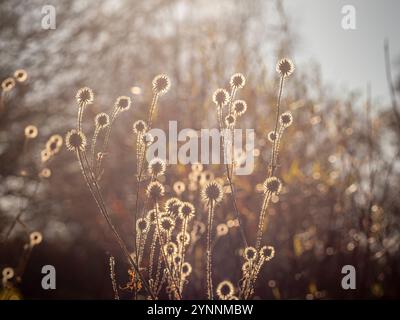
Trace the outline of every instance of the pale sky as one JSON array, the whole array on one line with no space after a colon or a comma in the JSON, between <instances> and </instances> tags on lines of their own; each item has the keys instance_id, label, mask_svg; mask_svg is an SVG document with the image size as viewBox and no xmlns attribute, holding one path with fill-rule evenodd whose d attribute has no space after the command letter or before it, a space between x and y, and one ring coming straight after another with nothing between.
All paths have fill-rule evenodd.
<instances>
[{"instance_id":1,"label":"pale sky","mask_svg":"<svg viewBox=\"0 0 400 320\"><path fill-rule=\"evenodd\" d=\"M298 64L313 60L318 61L321 65L323 79L334 86L339 92L344 88L365 90L366 84L369 80L372 87L372 93L375 99L388 101L388 92L385 71L383 47L384 37L388 38L390 42L391 55L394 66L394 74L398 75L400 71L400 0L284 0L285 7L292 20L292 26L300 37L296 59ZM353 5L356 10L356 30L344 30L341 25L342 15L341 10L344 5Z\"/></svg>"}]
</instances>

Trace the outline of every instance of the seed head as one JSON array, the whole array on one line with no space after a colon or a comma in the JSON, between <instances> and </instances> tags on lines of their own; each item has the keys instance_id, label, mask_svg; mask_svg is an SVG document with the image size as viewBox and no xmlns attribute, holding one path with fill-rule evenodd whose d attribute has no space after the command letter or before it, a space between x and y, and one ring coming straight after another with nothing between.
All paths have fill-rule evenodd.
<instances>
[{"instance_id":1,"label":"seed head","mask_svg":"<svg viewBox=\"0 0 400 320\"><path fill-rule=\"evenodd\" d=\"M178 251L178 249L175 243L171 242L170 242L164 245L164 251L166 255L171 257L175 255Z\"/></svg>"},{"instance_id":2,"label":"seed head","mask_svg":"<svg viewBox=\"0 0 400 320\"><path fill-rule=\"evenodd\" d=\"M235 100L233 104L233 109L234 113L236 116L240 116L244 114L246 112L247 108L247 103L243 100Z\"/></svg>"},{"instance_id":3,"label":"seed head","mask_svg":"<svg viewBox=\"0 0 400 320\"><path fill-rule=\"evenodd\" d=\"M89 104L92 104L94 100L94 96L93 92L90 88L86 87L82 87L84 88L79 89L76 95L76 99L79 107L83 107Z\"/></svg>"},{"instance_id":4,"label":"seed head","mask_svg":"<svg viewBox=\"0 0 400 320\"><path fill-rule=\"evenodd\" d=\"M224 89L218 89L214 92L213 97L213 101L218 107L222 107L228 103L229 99L229 93Z\"/></svg>"},{"instance_id":5,"label":"seed head","mask_svg":"<svg viewBox=\"0 0 400 320\"><path fill-rule=\"evenodd\" d=\"M275 250L274 247L270 246L263 246L260 250L259 252L260 256L264 261L268 261L272 259L273 258L275 254Z\"/></svg>"},{"instance_id":6,"label":"seed head","mask_svg":"<svg viewBox=\"0 0 400 320\"><path fill-rule=\"evenodd\" d=\"M253 247L246 247L244 251L244 257L247 261L251 261L255 260L257 256L257 252L255 248Z\"/></svg>"},{"instance_id":7,"label":"seed head","mask_svg":"<svg viewBox=\"0 0 400 320\"><path fill-rule=\"evenodd\" d=\"M4 80L3 80L1 85L3 92L8 92L12 90L15 86L15 80L12 78L8 78Z\"/></svg>"},{"instance_id":8,"label":"seed head","mask_svg":"<svg viewBox=\"0 0 400 320\"><path fill-rule=\"evenodd\" d=\"M65 138L66 146L68 150L72 151L76 151L81 150L79 151L84 151L86 147L86 138L83 132L72 129L67 134Z\"/></svg>"},{"instance_id":9,"label":"seed head","mask_svg":"<svg viewBox=\"0 0 400 320\"><path fill-rule=\"evenodd\" d=\"M214 181L210 181L212 182L207 183L203 189L201 194L202 200L208 203L212 202L217 203L221 202L223 198L223 190L222 186L218 183Z\"/></svg>"},{"instance_id":10,"label":"seed head","mask_svg":"<svg viewBox=\"0 0 400 320\"><path fill-rule=\"evenodd\" d=\"M36 138L38 134L38 130L36 126L32 125L27 125L29 126L25 127L24 134L25 132L25 137L28 139L32 139Z\"/></svg>"},{"instance_id":11,"label":"seed head","mask_svg":"<svg viewBox=\"0 0 400 320\"><path fill-rule=\"evenodd\" d=\"M22 69L19 69L14 72L14 78L19 82L23 82L27 80L28 76L27 72L26 71Z\"/></svg>"},{"instance_id":12,"label":"seed head","mask_svg":"<svg viewBox=\"0 0 400 320\"><path fill-rule=\"evenodd\" d=\"M179 217L180 219L189 221L190 220L194 217L195 211L195 207L189 202L183 202L180 207L179 210Z\"/></svg>"},{"instance_id":13,"label":"seed head","mask_svg":"<svg viewBox=\"0 0 400 320\"><path fill-rule=\"evenodd\" d=\"M243 88L246 82L246 80L243 74L239 73L233 74L230 80L230 84L232 88L238 89Z\"/></svg>"},{"instance_id":14,"label":"seed head","mask_svg":"<svg viewBox=\"0 0 400 320\"><path fill-rule=\"evenodd\" d=\"M277 63L276 70L280 75L280 76L285 78L290 76L293 72L295 68L293 63L290 59L284 58Z\"/></svg>"},{"instance_id":15,"label":"seed head","mask_svg":"<svg viewBox=\"0 0 400 320\"><path fill-rule=\"evenodd\" d=\"M163 185L157 181L154 181L150 183L147 188L147 196L152 199L154 200L158 200L159 199L164 195L165 191L165 189Z\"/></svg>"},{"instance_id":16,"label":"seed head","mask_svg":"<svg viewBox=\"0 0 400 320\"><path fill-rule=\"evenodd\" d=\"M159 158L155 158L151 160L148 165L148 171L151 176L155 177L163 175L165 172L166 166L165 161Z\"/></svg>"},{"instance_id":17,"label":"seed head","mask_svg":"<svg viewBox=\"0 0 400 320\"><path fill-rule=\"evenodd\" d=\"M219 283L216 289L217 296L221 299L223 300L227 300L230 297L235 294L235 289L233 285L230 281L229 281L226 280Z\"/></svg>"},{"instance_id":18,"label":"seed head","mask_svg":"<svg viewBox=\"0 0 400 320\"><path fill-rule=\"evenodd\" d=\"M291 113L290 112L286 112L282 114L281 113L279 121L281 125L285 128L289 127L293 122L293 117Z\"/></svg>"},{"instance_id":19,"label":"seed head","mask_svg":"<svg viewBox=\"0 0 400 320\"><path fill-rule=\"evenodd\" d=\"M150 228L150 224L147 218L139 218L136 223L136 227L137 233L139 233L144 234L144 233L148 232L149 228Z\"/></svg>"},{"instance_id":20,"label":"seed head","mask_svg":"<svg viewBox=\"0 0 400 320\"><path fill-rule=\"evenodd\" d=\"M114 107L119 111L117 112L122 112L127 110L130 108L131 104L131 98L127 96L122 96L118 97L114 105Z\"/></svg>"},{"instance_id":21,"label":"seed head","mask_svg":"<svg viewBox=\"0 0 400 320\"><path fill-rule=\"evenodd\" d=\"M135 134L142 134L147 131L147 124L142 120L137 120L133 125L133 130Z\"/></svg>"},{"instance_id":22,"label":"seed head","mask_svg":"<svg viewBox=\"0 0 400 320\"><path fill-rule=\"evenodd\" d=\"M273 131L272 131L268 133L268 140L273 143L276 139L277 134Z\"/></svg>"},{"instance_id":23,"label":"seed head","mask_svg":"<svg viewBox=\"0 0 400 320\"><path fill-rule=\"evenodd\" d=\"M170 80L168 76L164 74L160 74L154 78L152 83L153 87L153 91L155 94L162 95L166 93L170 88Z\"/></svg>"},{"instance_id":24,"label":"seed head","mask_svg":"<svg viewBox=\"0 0 400 320\"><path fill-rule=\"evenodd\" d=\"M227 115L225 118L225 123L228 128L234 127L234 126L236 122L236 118L235 116L231 114L232 115Z\"/></svg>"},{"instance_id":25,"label":"seed head","mask_svg":"<svg viewBox=\"0 0 400 320\"><path fill-rule=\"evenodd\" d=\"M102 129L107 127L108 126L110 122L109 115L103 112L98 114L97 114L95 118L95 125L98 129Z\"/></svg>"},{"instance_id":26,"label":"seed head","mask_svg":"<svg viewBox=\"0 0 400 320\"><path fill-rule=\"evenodd\" d=\"M167 200L164 206L165 211L169 214L168 215L174 218L176 218L179 214L180 208L182 204L182 203L179 199L174 197Z\"/></svg>"},{"instance_id":27,"label":"seed head","mask_svg":"<svg viewBox=\"0 0 400 320\"><path fill-rule=\"evenodd\" d=\"M40 244L42 241L42 234L40 232L36 231L35 231L30 234L30 242L31 246L34 246Z\"/></svg>"},{"instance_id":28,"label":"seed head","mask_svg":"<svg viewBox=\"0 0 400 320\"><path fill-rule=\"evenodd\" d=\"M267 193L274 194L276 195L280 193L282 185L280 180L276 177L271 177L266 179L263 186L264 186L264 192Z\"/></svg>"}]
</instances>

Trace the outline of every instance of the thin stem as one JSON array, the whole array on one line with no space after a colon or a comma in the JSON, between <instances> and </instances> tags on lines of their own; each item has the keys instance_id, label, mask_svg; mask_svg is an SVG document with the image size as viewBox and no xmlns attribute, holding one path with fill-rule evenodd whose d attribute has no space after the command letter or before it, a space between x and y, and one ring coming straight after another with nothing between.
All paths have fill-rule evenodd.
<instances>
[{"instance_id":1,"label":"thin stem","mask_svg":"<svg viewBox=\"0 0 400 320\"><path fill-rule=\"evenodd\" d=\"M207 275L207 290L208 298L209 300L213 300L213 294L212 273L212 259L211 236L212 226L214 211L214 205L213 201L210 201L209 205L208 220L207 241L207 271L206 269Z\"/></svg>"}]
</instances>

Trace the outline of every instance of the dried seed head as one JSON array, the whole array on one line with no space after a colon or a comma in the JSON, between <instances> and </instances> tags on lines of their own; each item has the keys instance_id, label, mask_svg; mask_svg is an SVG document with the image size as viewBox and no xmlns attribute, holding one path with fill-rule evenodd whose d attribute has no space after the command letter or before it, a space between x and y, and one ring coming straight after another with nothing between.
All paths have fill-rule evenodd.
<instances>
[{"instance_id":1,"label":"dried seed head","mask_svg":"<svg viewBox=\"0 0 400 320\"><path fill-rule=\"evenodd\" d=\"M223 236L227 234L228 234L229 229L227 225L224 223L220 223L222 224L218 224L216 229L217 233L217 236Z\"/></svg>"},{"instance_id":2,"label":"dried seed head","mask_svg":"<svg viewBox=\"0 0 400 320\"><path fill-rule=\"evenodd\" d=\"M33 246L40 244L42 241L42 234L40 233L41 232L35 231L30 234L30 245Z\"/></svg>"},{"instance_id":3,"label":"dried seed head","mask_svg":"<svg viewBox=\"0 0 400 320\"><path fill-rule=\"evenodd\" d=\"M107 127L108 126L110 122L109 115L103 112L98 114L97 114L95 118L95 125L98 129L102 129Z\"/></svg>"},{"instance_id":4,"label":"dried seed head","mask_svg":"<svg viewBox=\"0 0 400 320\"><path fill-rule=\"evenodd\" d=\"M207 183L203 189L201 195L202 198L204 202L211 203L209 202L217 203L221 202L223 198L223 190L222 186L218 183L214 181L210 181L212 182Z\"/></svg>"},{"instance_id":5,"label":"dried seed head","mask_svg":"<svg viewBox=\"0 0 400 320\"><path fill-rule=\"evenodd\" d=\"M223 300L227 300L230 297L235 294L235 289L233 285L230 281L229 281L226 280L219 283L216 289L217 296L221 299Z\"/></svg>"},{"instance_id":6,"label":"dried seed head","mask_svg":"<svg viewBox=\"0 0 400 320\"><path fill-rule=\"evenodd\" d=\"M165 211L172 217L175 218L179 215L179 211L182 203L181 202L178 198L171 198L167 200L164 207Z\"/></svg>"},{"instance_id":7,"label":"dried seed head","mask_svg":"<svg viewBox=\"0 0 400 320\"><path fill-rule=\"evenodd\" d=\"M142 134L146 132L147 130L147 124L142 120L137 120L133 125L133 130L135 134Z\"/></svg>"},{"instance_id":8,"label":"dried seed head","mask_svg":"<svg viewBox=\"0 0 400 320\"><path fill-rule=\"evenodd\" d=\"M38 134L38 130L36 126L32 125L27 125L29 126L26 126L24 131L26 139L32 139L36 138Z\"/></svg>"},{"instance_id":9,"label":"dried seed head","mask_svg":"<svg viewBox=\"0 0 400 320\"><path fill-rule=\"evenodd\" d=\"M155 224L157 219L156 215L157 213L158 212L154 209L152 209L147 212L146 217L147 221L151 224Z\"/></svg>"},{"instance_id":10,"label":"dried seed head","mask_svg":"<svg viewBox=\"0 0 400 320\"><path fill-rule=\"evenodd\" d=\"M150 228L150 224L147 218L139 218L136 223L136 227L137 233L139 233L144 234L144 233L148 232L149 228Z\"/></svg>"},{"instance_id":11,"label":"dried seed head","mask_svg":"<svg viewBox=\"0 0 400 320\"><path fill-rule=\"evenodd\" d=\"M234 126L236 122L236 117L233 115L227 115L225 118L225 123L228 128L230 128Z\"/></svg>"},{"instance_id":12,"label":"dried seed head","mask_svg":"<svg viewBox=\"0 0 400 320\"><path fill-rule=\"evenodd\" d=\"M159 223L160 231L162 232L171 233L173 230L175 226L175 220L170 217L161 217L163 218L159 219Z\"/></svg>"},{"instance_id":13,"label":"dried seed head","mask_svg":"<svg viewBox=\"0 0 400 320\"><path fill-rule=\"evenodd\" d=\"M290 59L284 58L277 63L276 70L280 75L280 76L285 78L290 76L293 72L295 68L293 63Z\"/></svg>"},{"instance_id":14,"label":"dried seed head","mask_svg":"<svg viewBox=\"0 0 400 320\"><path fill-rule=\"evenodd\" d=\"M290 112L286 112L282 114L281 113L279 121L281 125L285 128L289 127L293 122L293 117L291 113Z\"/></svg>"},{"instance_id":15,"label":"dried seed head","mask_svg":"<svg viewBox=\"0 0 400 320\"><path fill-rule=\"evenodd\" d=\"M51 155L52 154L48 151L50 150L45 149L41 151L41 160L43 163L48 161L50 159Z\"/></svg>"},{"instance_id":16,"label":"dried seed head","mask_svg":"<svg viewBox=\"0 0 400 320\"><path fill-rule=\"evenodd\" d=\"M179 218L183 220L187 220L188 221L194 217L195 212L195 208L191 203L187 202L183 202L180 207L179 210Z\"/></svg>"},{"instance_id":17,"label":"dried seed head","mask_svg":"<svg viewBox=\"0 0 400 320\"><path fill-rule=\"evenodd\" d=\"M170 88L170 80L168 76L164 74L160 74L153 79L152 83L153 87L153 91L155 94L162 95L166 93Z\"/></svg>"},{"instance_id":18,"label":"dried seed head","mask_svg":"<svg viewBox=\"0 0 400 320\"><path fill-rule=\"evenodd\" d=\"M214 92L213 97L213 101L218 107L222 107L228 103L229 99L229 93L224 89L218 89Z\"/></svg>"},{"instance_id":19,"label":"dried seed head","mask_svg":"<svg viewBox=\"0 0 400 320\"><path fill-rule=\"evenodd\" d=\"M267 192L276 195L280 193L282 185L280 180L276 177L271 177L266 179L263 185L264 187L264 192L267 193Z\"/></svg>"},{"instance_id":20,"label":"dried seed head","mask_svg":"<svg viewBox=\"0 0 400 320\"><path fill-rule=\"evenodd\" d=\"M268 140L273 143L276 139L277 134L273 131L272 131L268 133Z\"/></svg>"},{"instance_id":21,"label":"dried seed head","mask_svg":"<svg viewBox=\"0 0 400 320\"><path fill-rule=\"evenodd\" d=\"M233 74L230 80L230 84L232 88L238 89L243 88L246 82L246 80L243 74L239 73Z\"/></svg>"},{"instance_id":22,"label":"dried seed head","mask_svg":"<svg viewBox=\"0 0 400 320\"><path fill-rule=\"evenodd\" d=\"M44 178L50 178L52 173L50 169L48 168L43 168L39 173L39 177Z\"/></svg>"},{"instance_id":23,"label":"dried seed head","mask_svg":"<svg viewBox=\"0 0 400 320\"><path fill-rule=\"evenodd\" d=\"M178 243L185 246L189 245L190 241L190 234L187 232L184 233L180 232L179 232L176 237Z\"/></svg>"},{"instance_id":24,"label":"dried seed head","mask_svg":"<svg viewBox=\"0 0 400 320\"><path fill-rule=\"evenodd\" d=\"M164 186L160 183L158 181L154 181L149 184L147 188L147 196L152 199L155 200L157 200L163 196L165 192Z\"/></svg>"},{"instance_id":25,"label":"dried seed head","mask_svg":"<svg viewBox=\"0 0 400 320\"><path fill-rule=\"evenodd\" d=\"M148 171L151 176L156 177L164 174L165 172L166 166L165 161L159 158L155 158L151 160L148 165Z\"/></svg>"},{"instance_id":26,"label":"dried seed head","mask_svg":"<svg viewBox=\"0 0 400 320\"><path fill-rule=\"evenodd\" d=\"M119 111L117 112L122 112L127 110L130 108L131 104L131 98L127 96L122 96L118 97L114 105L114 107Z\"/></svg>"},{"instance_id":27,"label":"dried seed head","mask_svg":"<svg viewBox=\"0 0 400 320\"><path fill-rule=\"evenodd\" d=\"M190 263L186 262L185 261L182 265L182 276L186 277L190 275L192 271L192 267Z\"/></svg>"},{"instance_id":28,"label":"dried seed head","mask_svg":"<svg viewBox=\"0 0 400 320\"><path fill-rule=\"evenodd\" d=\"M54 135L50 137L46 144L46 150L51 154L49 155L54 155L58 153L60 150L63 143L63 140L61 136L59 135Z\"/></svg>"},{"instance_id":29,"label":"dried seed head","mask_svg":"<svg viewBox=\"0 0 400 320\"><path fill-rule=\"evenodd\" d=\"M233 104L233 109L234 113L236 116L240 116L244 114L246 112L247 108L247 103L243 100L235 100Z\"/></svg>"},{"instance_id":30,"label":"dried seed head","mask_svg":"<svg viewBox=\"0 0 400 320\"><path fill-rule=\"evenodd\" d=\"M19 69L14 72L14 78L19 82L23 82L27 80L28 76L27 72L26 71L22 69Z\"/></svg>"},{"instance_id":31,"label":"dried seed head","mask_svg":"<svg viewBox=\"0 0 400 320\"><path fill-rule=\"evenodd\" d=\"M185 190L185 185L182 181L178 181L174 183L173 188L173 189L178 196L182 194Z\"/></svg>"},{"instance_id":32,"label":"dried seed head","mask_svg":"<svg viewBox=\"0 0 400 320\"><path fill-rule=\"evenodd\" d=\"M255 248L253 247L246 247L244 251L244 257L247 261L251 261L255 260L257 256L257 252Z\"/></svg>"},{"instance_id":33,"label":"dried seed head","mask_svg":"<svg viewBox=\"0 0 400 320\"><path fill-rule=\"evenodd\" d=\"M171 242L170 242L164 245L164 251L167 256L171 257L175 255L178 251L178 249L175 243Z\"/></svg>"},{"instance_id":34,"label":"dried seed head","mask_svg":"<svg viewBox=\"0 0 400 320\"><path fill-rule=\"evenodd\" d=\"M260 250L259 252L260 256L263 260L267 261L271 260L274 256L275 255L275 251L274 247L270 246L263 246Z\"/></svg>"},{"instance_id":35,"label":"dried seed head","mask_svg":"<svg viewBox=\"0 0 400 320\"><path fill-rule=\"evenodd\" d=\"M1 85L3 93L4 92L8 92L12 90L15 86L15 80L12 78L8 78L4 80L3 80Z\"/></svg>"},{"instance_id":36,"label":"dried seed head","mask_svg":"<svg viewBox=\"0 0 400 320\"><path fill-rule=\"evenodd\" d=\"M89 104L92 104L94 100L94 96L93 92L90 88L86 87L82 87L84 88L79 89L76 95L76 99L79 107L83 107Z\"/></svg>"},{"instance_id":37,"label":"dried seed head","mask_svg":"<svg viewBox=\"0 0 400 320\"><path fill-rule=\"evenodd\" d=\"M13 269L9 267L7 267L2 270L2 274L3 280L9 280L13 278L15 273Z\"/></svg>"},{"instance_id":38,"label":"dried seed head","mask_svg":"<svg viewBox=\"0 0 400 320\"><path fill-rule=\"evenodd\" d=\"M83 132L78 131L74 129L71 129L67 134L65 138L65 141L67 149L71 151L76 151L81 150L79 151L84 151L86 147L86 138Z\"/></svg>"}]
</instances>

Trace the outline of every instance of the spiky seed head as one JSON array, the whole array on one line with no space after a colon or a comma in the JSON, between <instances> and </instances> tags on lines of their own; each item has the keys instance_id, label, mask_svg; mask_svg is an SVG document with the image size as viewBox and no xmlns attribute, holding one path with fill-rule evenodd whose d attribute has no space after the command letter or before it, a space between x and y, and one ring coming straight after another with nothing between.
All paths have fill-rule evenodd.
<instances>
[{"instance_id":1,"label":"spiky seed head","mask_svg":"<svg viewBox=\"0 0 400 320\"><path fill-rule=\"evenodd\" d=\"M166 93L170 88L170 80L168 76L164 74L160 74L155 77L152 82L153 87L153 91L155 94L162 95Z\"/></svg>"},{"instance_id":2,"label":"spiky seed head","mask_svg":"<svg viewBox=\"0 0 400 320\"><path fill-rule=\"evenodd\" d=\"M7 267L2 270L2 276L4 280L9 280L13 278L15 273L14 274L14 269L10 268L11 267Z\"/></svg>"},{"instance_id":3,"label":"spiky seed head","mask_svg":"<svg viewBox=\"0 0 400 320\"><path fill-rule=\"evenodd\" d=\"M165 211L166 211L171 217L176 218L179 214L180 209L182 202L177 198L174 197L167 200L164 206Z\"/></svg>"},{"instance_id":4,"label":"spiky seed head","mask_svg":"<svg viewBox=\"0 0 400 320\"><path fill-rule=\"evenodd\" d=\"M137 120L133 125L133 130L135 134L142 134L146 132L147 130L147 124L142 120Z\"/></svg>"},{"instance_id":5,"label":"spiky seed head","mask_svg":"<svg viewBox=\"0 0 400 320\"><path fill-rule=\"evenodd\" d=\"M225 123L228 128L230 128L234 126L236 122L236 118L235 116L231 114L232 115L227 115L225 118Z\"/></svg>"},{"instance_id":6,"label":"spiky seed head","mask_svg":"<svg viewBox=\"0 0 400 320\"><path fill-rule=\"evenodd\" d=\"M137 233L141 233L142 234L146 233L149 229L150 228L150 224L147 218L139 218L136 223L136 227Z\"/></svg>"},{"instance_id":7,"label":"spiky seed head","mask_svg":"<svg viewBox=\"0 0 400 320\"><path fill-rule=\"evenodd\" d=\"M187 232L183 233L181 232L179 232L176 237L178 243L183 245L185 246L189 245L190 241L190 234Z\"/></svg>"},{"instance_id":8,"label":"spiky seed head","mask_svg":"<svg viewBox=\"0 0 400 320\"><path fill-rule=\"evenodd\" d=\"M179 268L182 261L182 257L181 254L177 253L178 254L174 255L173 260L176 267L177 265Z\"/></svg>"},{"instance_id":9,"label":"spiky seed head","mask_svg":"<svg viewBox=\"0 0 400 320\"><path fill-rule=\"evenodd\" d=\"M154 181L150 183L147 188L147 196L152 199L154 200L158 200L159 199L163 196L165 192L165 188L164 187L161 183L157 181Z\"/></svg>"},{"instance_id":10,"label":"spiky seed head","mask_svg":"<svg viewBox=\"0 0 400 320\"><path fill-rule=\"evenodd\" d=\"M118 111L118 112L122 112L127 110L130 108L131 104L131 98L127 96L121 96L117 98L115 103L114 106Z\"/></svg>"},{"instance_id":11,"label":"spiky seed head","mask_svg":"<svg viewBox=\"0 0 400 320\"><path fill-rule=\"evenodd\" d=\"M222 107L228 103L229 99L229 93L224 89L220 88L215 91L213 95L213 101L218 107Z\"/></svg>"},{"instance_id":12,"label":"spiky seed head","mask_svg":"<svg viewBox=\"0 0 400 320\"><path fill-rule=\"evenodd\" d=\"M175 255L178 251L178 249L175 243L171 242L170 242L164 245L164 251L167 256L171 257Z\"/></svg>"},{"instance_id":13,"label":"spiky seed head","mask_svg":"<svg viewBox=\"0 0 400 320\"><path fill-rule=\"evenodd\" d=\"M153 209L152 209L147 212L146 217L147 221L151 224L155 224L157 219L156 213L157 215L157 210Z\"/></svg>"},{"instance_id":14,"label":"spiky seed head","mask_svg":"<svg viewBox=\"0 0 400 320\"><path fill-rule=\"evenodd\" d=\"M275 251L274 247L270 246L263 246L260 250L259 252L260 256L263 260L267 261L271 260L274 256L275 255Z\"/></svg>"},{"instance_id":15,"label":"spiky seed head","mask_svg":"<svg viewBox=\"0 0 400 320\"><path fill-rule=\"evenodd\" d=\"M1 85L3 93L4 92L8 92L12 90L15 86L15 80L12 78L8 78L4 80L3 80Z\"/></svg>"},{"instance_id":16,"label":"spiky seed head","mask_svg":"<svg viewBox=\"0 0 400 320\"><path fill-rule=\"evenodd\" d=\"M216 228L217 236L223 236L227 234L228 234L229 230L228 226L226 225L228 224L222 223L220 224L218 224Z\"/></svg>"},{"instance_id":17,"label":"spiky seed head","mask_svg":"<svg viewBox=\"0 0 400 320\"><path fill-rule=\"evenodd\" d=\"M235 289L231 281L226 280L219 283L216 289L217 296L221 299L223 300L227 300L230 297L235 294Z\"/></svg>"},{"instance_id":18,"label":"spiky seed head","mask_svg":"<svg viewBox=\"0 0 400 320\"><path fill-rule=\"evenodd\" d=\"M248 247L246 247L244 251L244 257L247 261L251 261L255 260L257 256L257 252L255 248L250 246Z\"/></svg>"},{"instance_id":19,"label":"spiky seed head","mask_svg":"<svg viewBox=\"0 0 400 320\"><path fill-rule=\"evenodd\" d=\"M79 107L83 107L89 104L92 104L94 100L94 96L93 92L90 88L86 87L84 87L79 89L76 95L76 99Z\"/></svg>"},{"instance_id":20,"label":"spiky seed head","mask_svg":"<svg viewBox=\"0 0 400 320\"><path fill-rule=\"evenodd\" d=\"M28 76L27 72L23 69L19 69L14 72L14 78L19 82L23 82L27 80Z\"/></svg>"},{"instance_id":21,"label":"spiky seed head","mask_svg":"<svg viewBox=\"0 0 400 320\"><path fill-rule=\"evenodd\" d=\"M264 186L264 192L267 193L274 194L276 195L280 193L282 186L280 179L276 177L271 177L266 179L263 186Z\"/></svg>"},{"instance_id":22,"label":"spiky seed head","mask_svg":"<svg viewBox=\"0 0 400 320\"><path fill-rule=\"evenodd\" d=\"M86 138L83 132L72 129L67 134L65 138L66 146L68 150L73 151L84 151L86 147Z\"/></svg>"},{"instance_id":23,"label":"spiky seed head","mask_svg":"<svg viewBox=\"0 0 400 320\"><path fill-rule=\"evenodd\" d=\"M168 233L171 233L173 230L175 226L175 220L170 217L166 216L159 219L159 223L160 231Z\"/></svg>"},{"instance_id":24,"label":"spiky seed head","mask_svg":"<svg viewBox=\"0 0 400 320\"><path fill-rule=\"evenodd\" d=\"M281 125L285 128L289 127L293 122L293 117L291 113L290 112L286 112L282 114L281 113L279 121Z\"/></svg>"},{"instance_id":25,"label":"spiky seed head","mask_svg":"<svg viewBox=\"0 0 400 320\"><path fill-rule=\"evenodd\" d=\"M276 70L280 75L280 76L285 78L290 76L293 72L295 68L293 63L290 59L284 58L277 63Z\"/></svg>"},{"instance_id":26,"label":"spiky seed head","mask_svg":"<svg viewBox=\"0 0 400 320\"><path fill-rule=\"evenodd\" d=\"M41 233L37 231L33 231L35 232L30 233L30 242L31 246L33 246L37 245L41 243L43 238Z\"/></svg>"},{"instance_id":27,"label":"spiky seed head","mask_svg":"<svg viewBox=\"0 0 400 320\"><path fill-rule=\"evenodd\" d=\"M269 141L273 143L276 139L277 134L273 131L270 131L267 136Z\"/></svg>"},{"instance_id":28,"label":"spiky seed head","mask_svg":"<svg viewBox=\"0 0 400 320\"><path fill-rule=\"evenodd\" d=\"M203 189L201 195L203 201L209 203L213 202L214 203L218 203L222 201L223 197L223 190L222 186L218 183L214 181L210 181L212 182L207 183Z\"/></svg>"},{"instance_id":29,"label":"spiky seed head","mask_svg":"<svg viewBox=\"0 0 400 320\"><path fill-rule=\"evenodd\" d=\"M180 207L179 210L179 218L183 220L187 220L188 221L194 217L195 211L195 207L189 202L183 202Z\"/></svg>"},{"instance_id":30,"label":"spiky seed head","mask_svg":"<svg viewBox=\"0 0 400 320\"><path fill-rule=\"evenodd\" d=\"M235 115L237 116L241 116L246 112L247 108L247 103L243 100L235 100L233 104L233 110Z\"/></svg>"},{"instance_id":31,"label":"spiky seed head","mask_svg":"<svg viewBox=\"0 0 400 320\"><path fill-rule=\"evenodd\" d=\"M190 275L192 271L192 267L190 263L186 262L185 261L182 265L182 274L185 278L186 277Z\"/></svg>"},{"instance_id":32,"label":"spiky seed head","mask_svg":"<svg viewBox=\"0 0 400 320\"><path fill-rule=\"evenodd\" d=\"M97 114L95 118L95 125L98 129L102 129L107 127L108 126L110 122L109 115L103 112L98 114Z\"/></svg>"},{"instance_id":33,"label":"spiky seed head","mask_svg":"<svg viewBox=\"0 0 400 320\"><path fill-rule=\"evenodd\" d=\"M246 82L246 80L243 74L239 73L233 74L230 80L230 84L232 88L238 89L243 88Z\"/></svg>"},{"instance_id":34,"label":"spiky seed head","mask_svg":"<svg viewBox=\"0 0 400 320\"><path fill-rule=\"evenodd\" d=\"M62 136L58 134L55 134L50 137L49 141L54 142L56 143L58 147L61 147L63 144L63 140Z\"/></svg>"},{"instance_id":35,"label":"spiky seed head","mask_svg":"<svg viewBox=\"0 0 400 320\"><path fill-rule=\"evenodd\" d=\"M174 183L173 188L173 189L178 196L182 194L185 190L186 189L185 185L182 181L178 181Z\"/></svg>"},{"instance_id":36,"label":"spiky seed head","mask_svg":"<svg viewBox=\"0 0 400 320\"><path fill-rule=\"evenodd\" d=\"M151 176L155 177L163 175L165 173L166 165L165 161L159 158L155 158L151 160L148 165L148 171Z\"/></svg>"},{"instance_id":37,"label":"spiky seed head","mask_svg":"<svg viewBox=\"0 0 400 320\"><path fill-rule=\"evenodd\" d=\"M32 139L36 138L38 134L38 130L36 126L32 125L27 125L24 130L25 136L27 139Z\"/></svg>"}]
</instances>

